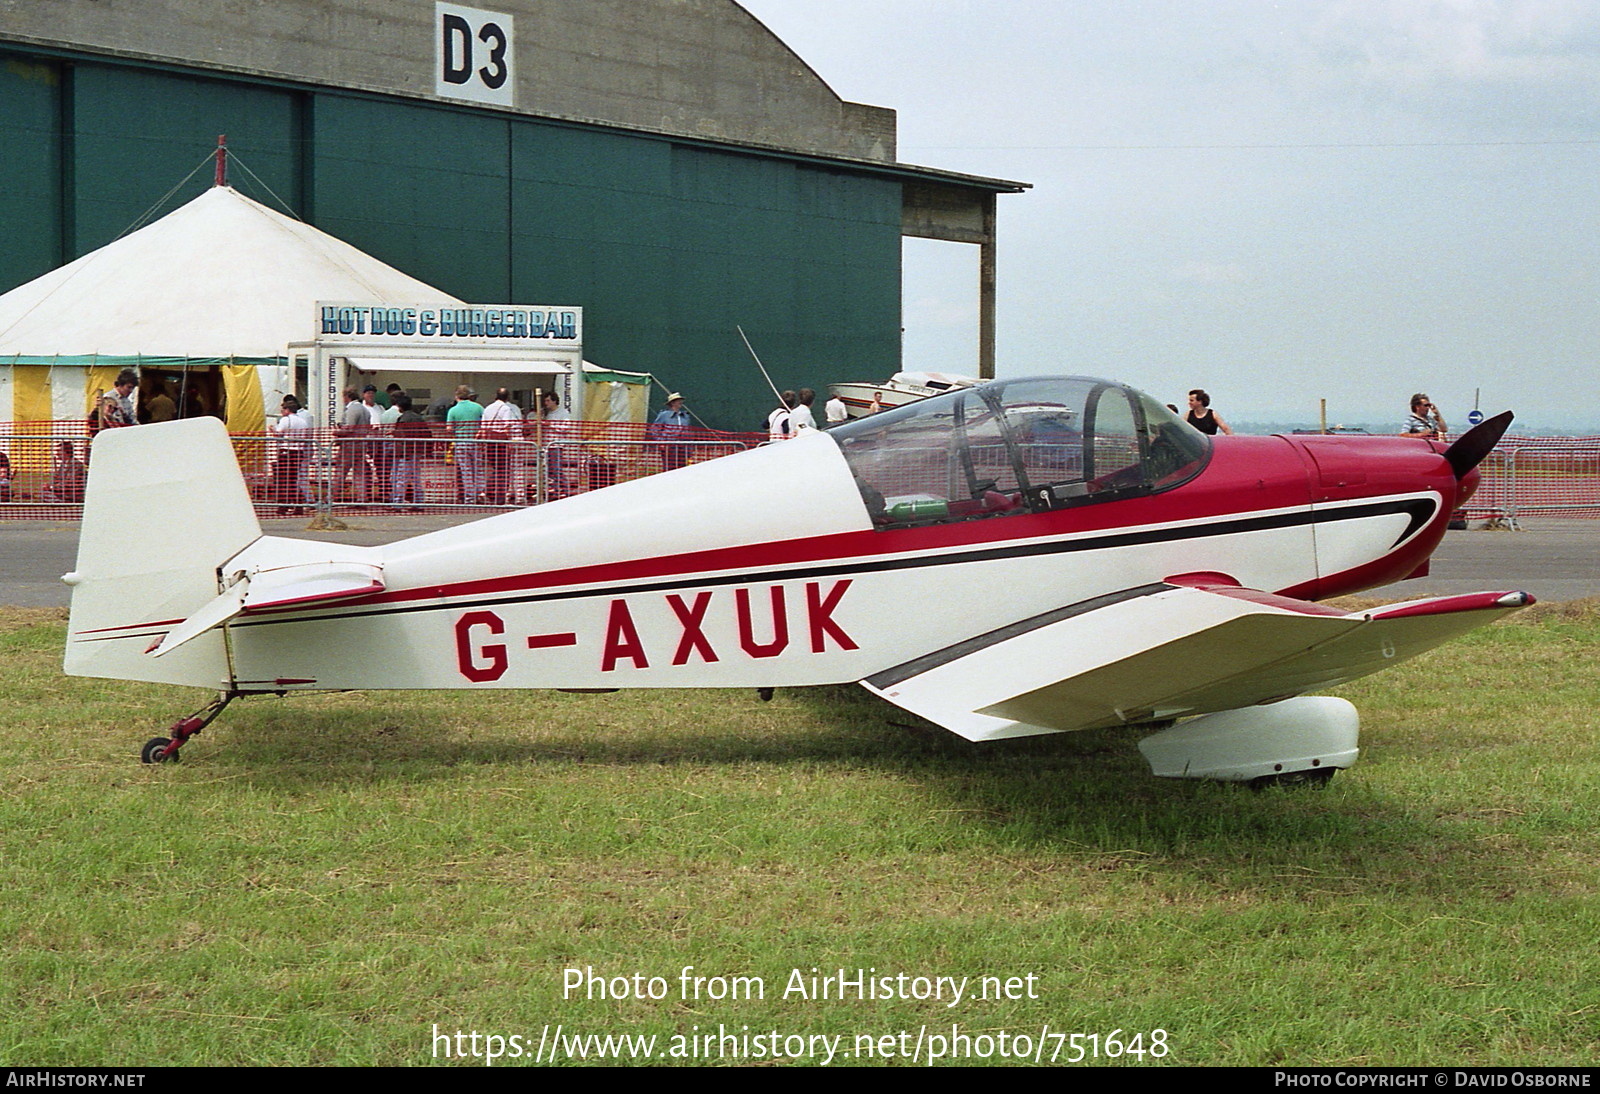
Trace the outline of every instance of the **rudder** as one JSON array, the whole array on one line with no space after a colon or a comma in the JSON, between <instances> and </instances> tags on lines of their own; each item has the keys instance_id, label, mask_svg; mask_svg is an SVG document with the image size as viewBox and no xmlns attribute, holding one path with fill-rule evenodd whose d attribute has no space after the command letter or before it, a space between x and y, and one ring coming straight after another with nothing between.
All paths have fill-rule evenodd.
<instances>
[{"instance_id":1,"label":"rudder","mask_svg":"<svg viewBox=\"0 0 1600 1094\"><path fill-rule=\"evenodd\" d=\"M64 578L73 589L64 669L67 674L226 688L231 676L224 633L219 629L158 660L145 653L169 630L219 595L218 568L263 534L225 427L213 417L102 431L93 442L75 570Z\"/></svg>"}]
</instances>

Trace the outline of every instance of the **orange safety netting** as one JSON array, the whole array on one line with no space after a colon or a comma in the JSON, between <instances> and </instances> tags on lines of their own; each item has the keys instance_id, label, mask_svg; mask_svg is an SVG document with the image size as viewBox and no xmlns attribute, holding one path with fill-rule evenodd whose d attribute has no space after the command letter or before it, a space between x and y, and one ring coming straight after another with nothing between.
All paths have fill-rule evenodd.
<instances>
[{"instance_id":1,"label":"orange safety netting","mask_svg":"<svg viewBox=\"0 0 1600 1094\"><path fill-rule=\"evenodd\" d=\"M481 429L473 436L457 436L444 423L421 423L415 433L394 434L391 429L352 436L335 429L317 429L291 436L269 433L233 433L231 442L260 517L295 516L317 506L412 512L507 508L538 504L748 449L767 440L765 435L634 424L564 421L523 423L522 427L496 433ZM94 443L85 422L0 423L0 519L72 519L78 517Z\"/></svg>"},{"instance_id":2,"label":"orange safety netting","mask_svg":"<svg viewBox=\"0 0 1600 1094\"><path fill-rule=\"evenodd\" d=\"M354 437L319 428L290 440L273 432L233 434L232 440L242 473L261 516L293 515L315 506L415 512L518 507L550 501L755 447L768 439L765 434L573 420L556 422L530 421L499 435L483 429L471 439L455 437L444 424L431 422L415 437L396 436L389 430ZM1480 465L1481 486L1462 512L1472 519L1517 518L1536 514L1600 518L1600 438L1507 437ZM94 444L87 422L71 421L0 423L0 519L76 519Z\"/></svg>"}]
</instances>

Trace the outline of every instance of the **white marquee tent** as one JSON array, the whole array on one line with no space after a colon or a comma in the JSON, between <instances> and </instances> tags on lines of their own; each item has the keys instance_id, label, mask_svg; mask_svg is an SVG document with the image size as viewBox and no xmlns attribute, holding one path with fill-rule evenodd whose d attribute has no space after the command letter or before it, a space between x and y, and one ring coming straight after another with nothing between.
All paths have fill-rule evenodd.
<instances>
[{"instance_id":1,"label":"white marquee tent","mask_svg":"<svg viewBox=\"0 0 1600 1094\"><path fill-rule=\"evenodd\" d=\"M263 406L274 406L295 384L286 364L286 346L312 336L318 301L464 303L309 225L269 209L226 186L218 186L145 227L0 296L0 421L82 419L98 391L108 391L121 368L160 369L167 375L201 372L220 376L230 430L245 433L263 428Z\"/></svg>"}]
</instances>

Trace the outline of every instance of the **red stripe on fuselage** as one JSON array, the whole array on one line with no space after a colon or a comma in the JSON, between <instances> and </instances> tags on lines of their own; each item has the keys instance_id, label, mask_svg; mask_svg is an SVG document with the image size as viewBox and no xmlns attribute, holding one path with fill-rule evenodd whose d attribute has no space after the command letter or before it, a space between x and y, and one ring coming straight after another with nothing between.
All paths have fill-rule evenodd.
<instances>
[{"instance_id":1,"label":"red stripe on fuselage","mask_svg":"<svg viewBox=\"0 0 1600 1094\"><path fill-rule=\"evenodd\" d=\"M328 610L404 604L421 600L448 599L679 577L689 575L751 572L754 581L759 571L788 567L904 556L932 555L974 548L996 548L1077 537L1091 533L1124 531L1253 516L1261 511L1237 508L1208 514L1198 522L1166 515L1164 519L1146 522L1076 521L1083 509L995 518L956 525L852 532L570 568L390 591L380 595L342 600ZM1000 521L1019 534L1002 536L992 534ZM253 619L277 613L269 610L252 614ZM1132 500L1100 508L1134 505Z\"/></svg>"},{"instance_id":2,"label":"red stripe on fuselage","mask_svg":"<svg viewBox=\"0 0 1600 1094\"><path fill-rule=\"evenodd\" d=\"M183 622L182 618L169 620L150 621L131 624L91 629L74 632L74 636L105 633L111 631L150 627L175 626Z\"/></svg>"},{"instance_id":3,"label":"red stripe on fuselage","mask_svg":"<svg viewBox=\"0 0 1600 1094\"><path fill-rule=\"evenodd\" d=\"M1149 496L1082 505L1044 513L1006 515L926 527L873 529L617 561L553 571L509 575L403 589L343 600L328 611L404 604L428 600L466 598L697 575L753 572L786 567L995 548L1176 525L1194 524L1311 509L1312 496L1299 447L1282 437L1229 437L1216 444L1209 465L1199 476L1179 487ZM1413 480L1397 491L1394 476L1379 476L1385 488L1340 501L1371 500L1427 489L1431 484ZM1454 482L1443 459L1433 456L1446 478ZM277 614L270 610L251 614L257 618Z\"/></svg>"}]
</instances>

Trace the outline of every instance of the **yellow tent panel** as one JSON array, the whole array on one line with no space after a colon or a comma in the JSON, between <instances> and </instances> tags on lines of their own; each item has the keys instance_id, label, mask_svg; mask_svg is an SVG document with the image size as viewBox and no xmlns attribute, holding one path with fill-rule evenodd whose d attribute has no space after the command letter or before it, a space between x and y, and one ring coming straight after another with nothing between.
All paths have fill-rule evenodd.
<instances>
[{"instance_id":1,"label":"yellow tent panel","mask_svg":"<svg viewBox=\"0 0 1600 1094\"><path fill-rule=\"evenodd\" d=\"M47 366L31 365L12 365L13 418L17 421L38 422L48 422L53 420L50 380L51 369Z\"/></svg>"},{"instance_id":2,"label":"yellow tent panel","mask_svg":"<svg viewBox=\"0 0 1600 1094\"><path fill-rule=\"evenodd\" d=\"M47 366L12 365L13 417L17 424L11 454L13 472L38 471L50 468L51 446L47 440L53 428L50 380L51 369ZM34 435L40 440L26 440Z\"/></svg>"},{"instance_id":3,"label":"yellow tent panel","mask_svg":"<svg viewBox=\"0 0 1600 1094\"><path fill-rule=\"evenodd\" d=\"M252 365L241 365L229 363L221 366L221 370L226 400L226 419L228 430L232 433L262 433L266 427L263 400L256 367Z\"/></svg>"},{"instance_id":4,"label":"yellow tent panel","mask_svg":"<svg viewBox=\"0 0 1600 1094\"><path fill-rule=\"evenodd\" d=\"M649 387L645 385L608 381L588 381L582 411L582 419L598 422L645 422L648 410Z\"/></svg>"}]
</instances>

